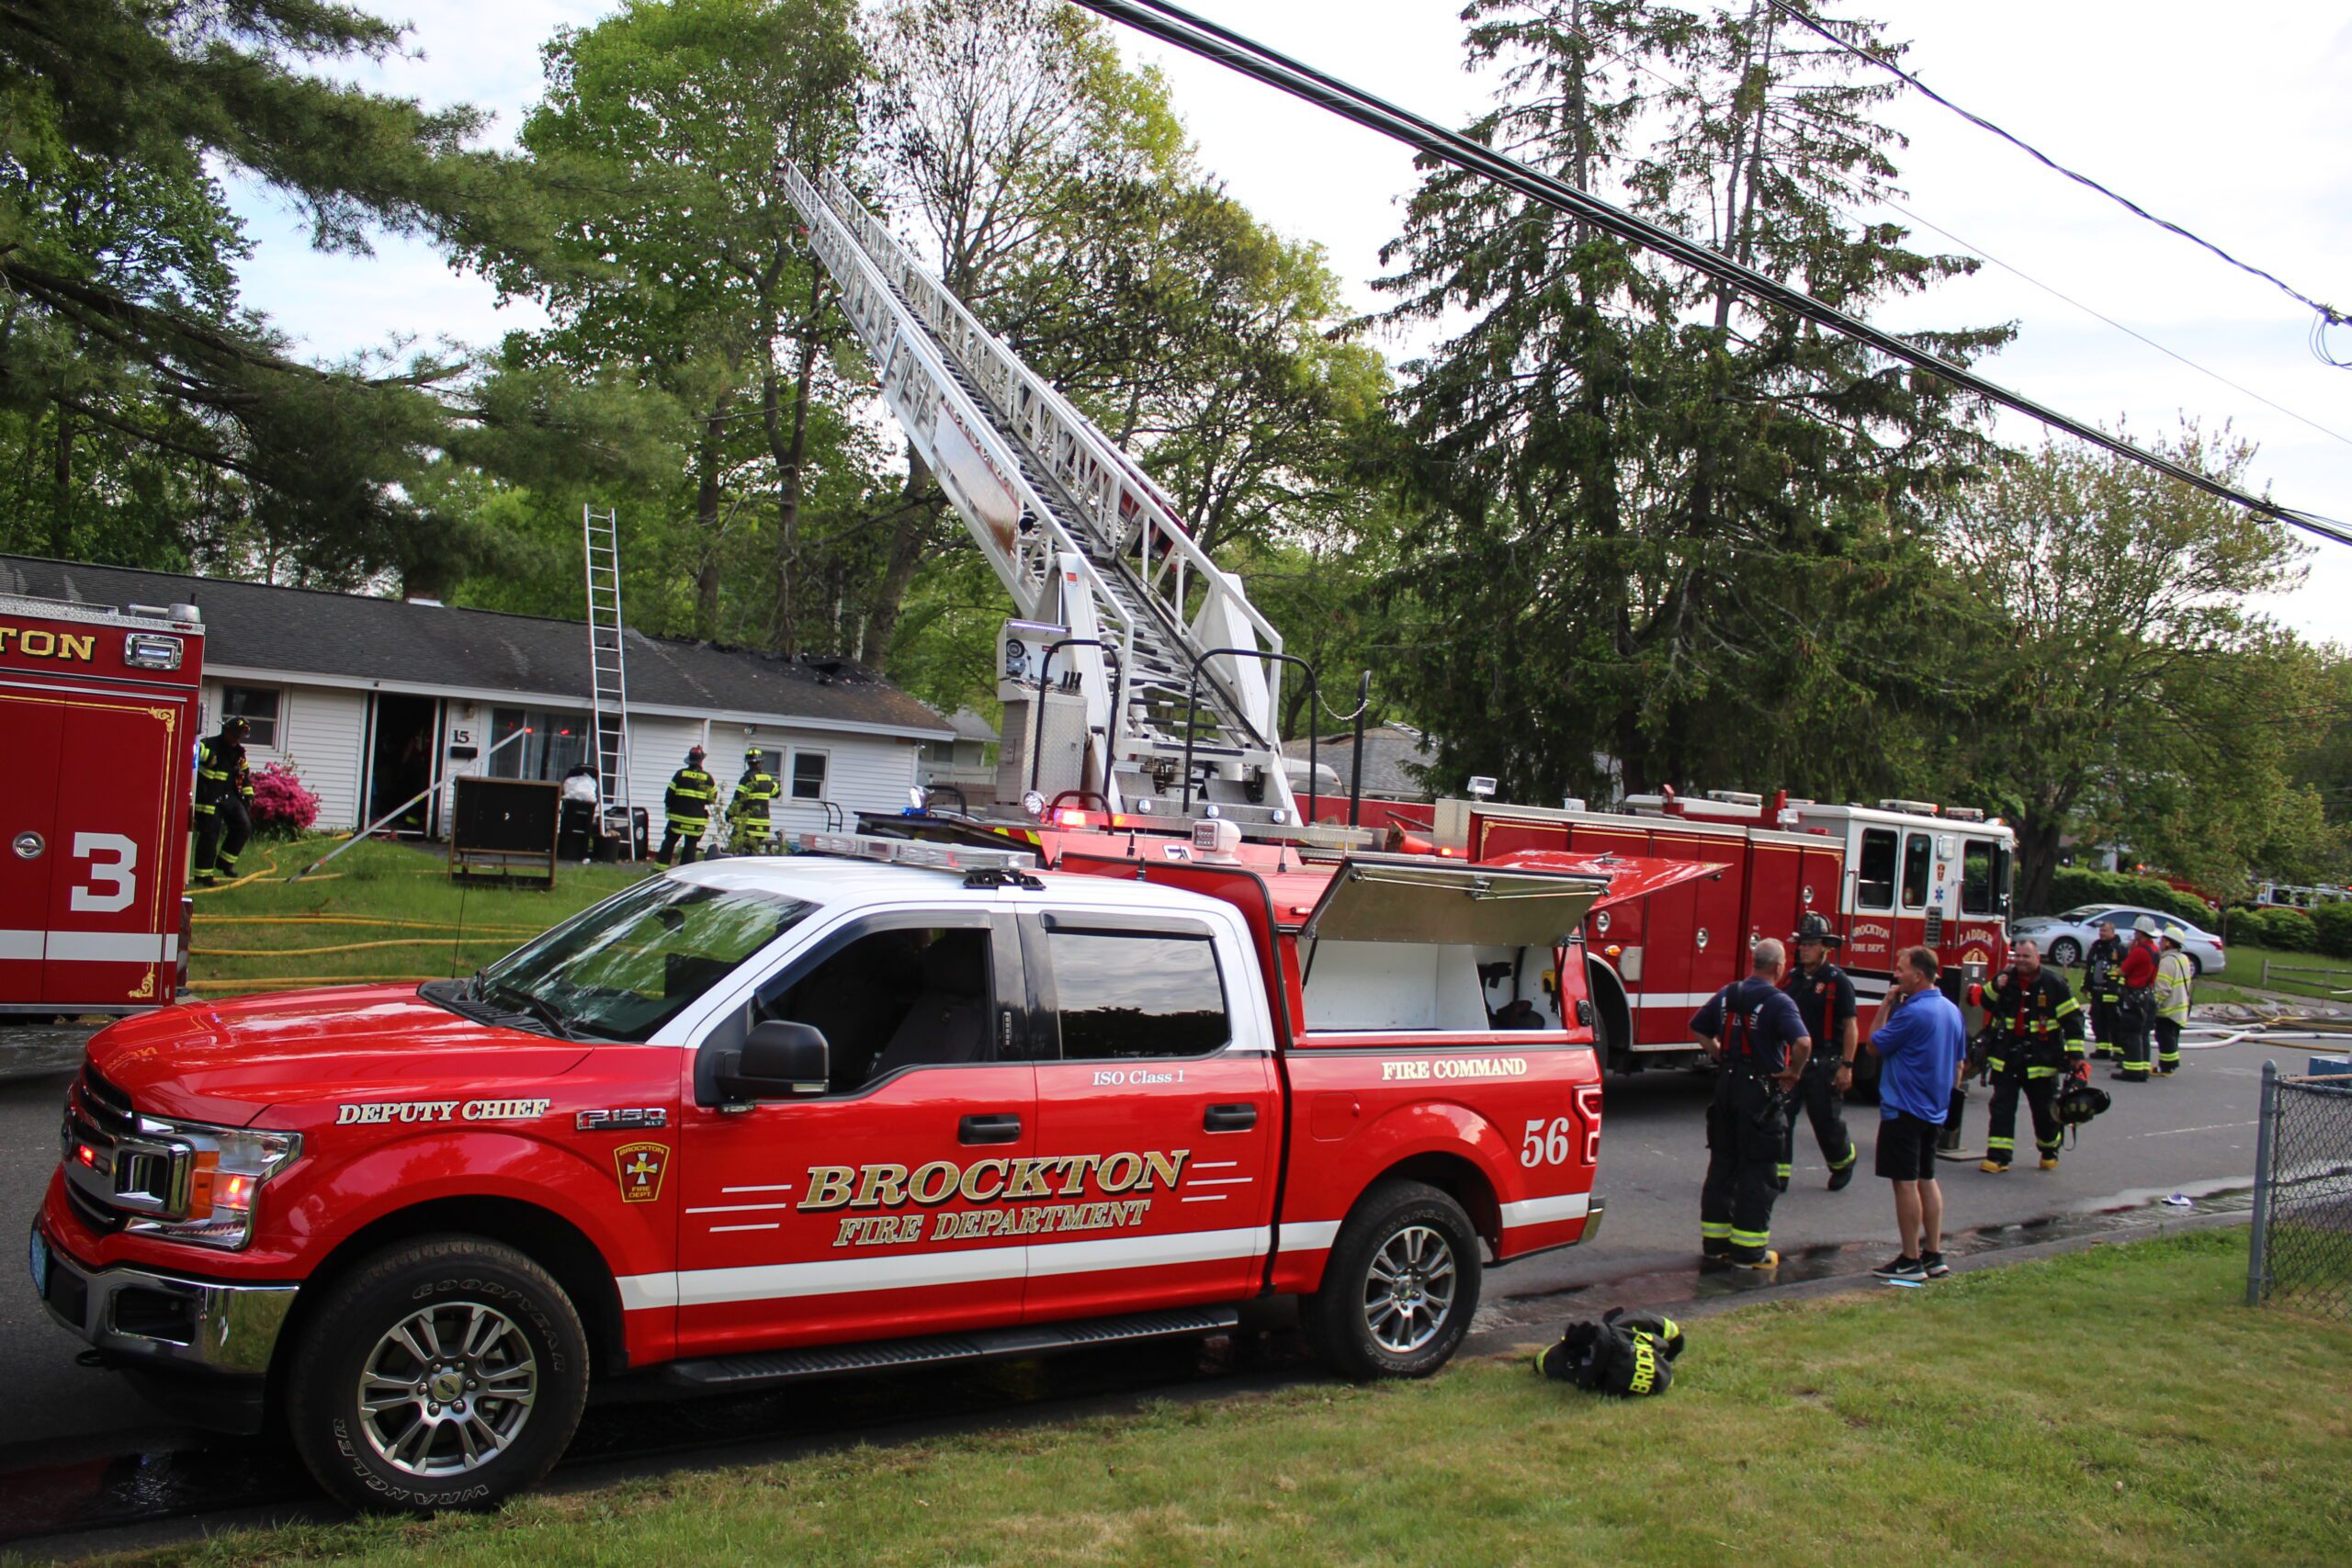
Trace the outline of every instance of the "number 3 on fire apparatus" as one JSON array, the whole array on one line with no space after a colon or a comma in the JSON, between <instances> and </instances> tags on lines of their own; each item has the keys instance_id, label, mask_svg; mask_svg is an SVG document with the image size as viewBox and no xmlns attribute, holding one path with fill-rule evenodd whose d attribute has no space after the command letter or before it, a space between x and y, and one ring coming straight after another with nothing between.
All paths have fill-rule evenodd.
<instances>
[{"instance_id":1,"label":"number 3 on fire apparatus","mask_svg":"<svg viewBox=\"0 0 2352 1568\"><path fill-rule=\"evenodd\" d=\"M1524 1167L1566 1164L1571 1151L1569 1118L1562 1116L1553 1119L1548 1125L1540 1118L1526 1122L1521 1159Z\"/></svg>"},{"instance_id":2,"label":"number 3 on fire apparatus","mask_svg":"<svg viewBox=\"0 0 2352 1568\"><path fill-rule=\"evenodd\" d=\"M72 910L85 912L115 912L128 908L133 900L136 893L135 874L139 846L135 840L122 834L82 832L74 837L73 857L90 860L89 885L72 887L69 903ZM108 891L98 891L99 884L107 885ZM99 856L112 857L102 862Z\"/></svg>"}]
</instances>

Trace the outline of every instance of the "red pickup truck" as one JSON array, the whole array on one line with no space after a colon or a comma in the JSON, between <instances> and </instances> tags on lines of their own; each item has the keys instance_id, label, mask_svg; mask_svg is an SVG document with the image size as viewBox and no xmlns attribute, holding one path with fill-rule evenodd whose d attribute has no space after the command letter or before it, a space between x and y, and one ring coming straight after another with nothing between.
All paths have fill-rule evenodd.
<instances>
[{"instance_id":1,"label":"red pickup truck","mask_svg":"<svg viewBox=\"0 0 2352 1568\"><path fill-rule=\"evenodd\" d=\"M1588 908L1707 868L1538 854L1472 867L1365 855L1317 865L1247 863L1205 838L1065 847L1054 873L1004 850L823 835L786 860L721 860L651 875L465 980L196 1003L115 1024L94 1038L63 1117L62 1156L30 1239L33 1283L52 1314L182 1415L236 1429L279 1418L323 1485L353 1504L414 1509L487 1504L542 1477L570 1440L593 1382L683 1393L1231 1327L1261 1300L1293 1297L1313 1346L1350 1376L1426 1375L1453 1354L1477 1307L1482 1269L1591 1236L1601 1090L1575 940Z\"/></svg>"}]
</instances>

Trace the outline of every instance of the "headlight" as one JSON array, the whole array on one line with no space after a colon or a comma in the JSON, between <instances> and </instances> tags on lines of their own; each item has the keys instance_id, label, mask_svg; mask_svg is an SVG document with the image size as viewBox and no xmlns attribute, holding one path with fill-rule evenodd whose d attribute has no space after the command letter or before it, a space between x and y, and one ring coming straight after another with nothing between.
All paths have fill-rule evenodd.
<instances>
[{"instance_id":1,"label":"headlight","mask_svg":"<svg viewBox=\"0 0 2352 1568\"><path fill-rule=\"evenodd\" d=\"M146 1213L133 1213L125 1224L127 1232L228 1249L242 1248L250 1240L253 1218L262 1184L300 1155L300 1134L225 1127L141 1116L135 1139L123 1140L124 1151L138 1143L154 1162L156 1190L148 1195L155 1207Z\"/></svg>"}]
</instances>

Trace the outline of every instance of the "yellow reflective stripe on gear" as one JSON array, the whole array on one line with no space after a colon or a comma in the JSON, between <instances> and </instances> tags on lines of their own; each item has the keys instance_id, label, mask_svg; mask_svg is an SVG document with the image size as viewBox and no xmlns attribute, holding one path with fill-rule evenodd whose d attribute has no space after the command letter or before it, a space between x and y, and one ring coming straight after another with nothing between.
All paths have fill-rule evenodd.
<instances>
[{"instance_id":1,"label":"yellow reflective stripe on gear","mask_svg":"<svg viewBox=\"0 0 2352 1568\"><path fill-rule=\"evenodd\" d=\"M1755 1232L1743 1231L1736 1228L1730 1232L1730 1238L1736 1245L1744 1246L1762 1247L1770 1242L1770 1229Z\"/></svg>"},{"instance_id":2,"label":"yellow reflective stripe on gear","mask_svg":"<svg viewBox=\"0 0 2352 1568\"><path fill-rule=\"evenodd\" d=\"M2079 1010L2079 1002L2070 995L2053 1010L2053 1017L2061 1017Z\"/></svg>"},{"instance_id":3,"label":"yellow reflective stripe on gear","mask_svg":"<svg viewBox=\"0 0 2352 1568\"><path fill-rule=\"evenodd\" d=\"M2005 1061L2000 1058L1988 1057L1986 1065L1990 1071L1996 1073L2002 1072L2005 1068Z\"/></svg>"},{"instance_id":4,"label":"yellow reflective stripe on gear","mask_svg":"<svg viewBox=\"0 0 2352 1568\"><path fill-rule=\"evenodd\" d=\"M2007 1136L1990 1136L1987 1140L1988 1150L2013 1150L2015 1145L2015 1138Z\"/></svg>"},{"instance_id":5,"label":"yellow reflective stripe on gear","mask_svg":"<svg viewBox=\"0 0 2352 1568\"><path fill-rule=\"evenodd\" d=\"M1702 1238L1709 1239L1728 1238L1732 1234L1732 1227L1729 1222L1702 1222L1701 1225Z\"/></svg>"},{"instance_id":6,"label":"yellow reflective stripe on gear","mask_svg":"<svg viewBox=\"0 0 2352 1568\"><path fill-rule=\"evenodd\" d=\"M2029 1080L2055 1077L2059 1069L2055 1066L2030 1066L2026 1070L2026 1075Z\"/></svg>"},{"instance_id":7,"label":"yellow reflective stripe on gear","mask_svg":"<svg viewBox=\"0 0 2352 1568\"><path fill-rule=\"evenodd\" d=\"M1647 1332L1634 1331L1633 1335L1635 1362L1634 1371L1629 1384L1629 1393L1635 1394L1647 1394L1655 1384L1657 1371L1656 1348Z\"/></svg>"}]
</instances>

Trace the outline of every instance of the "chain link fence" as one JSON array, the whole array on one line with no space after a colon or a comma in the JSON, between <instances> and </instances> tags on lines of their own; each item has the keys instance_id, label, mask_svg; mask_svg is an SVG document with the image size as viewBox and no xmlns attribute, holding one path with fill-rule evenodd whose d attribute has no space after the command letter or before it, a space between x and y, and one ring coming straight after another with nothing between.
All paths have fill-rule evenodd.
<instances>
[{"instance_id":1,"label":"chain link fence","mask_svg":"<svg viewBox=\"0 0 2352 1568\"><path fill-rule=\"evenodd\" d=\"M2273 1303L2335 1318L2352 1319L2352 1075L2281 1075L2273 1062L2264 1064L2256 1156L2256 1180L2248 1276L2248 1303Z\"/></svg>"}]
</instances>

